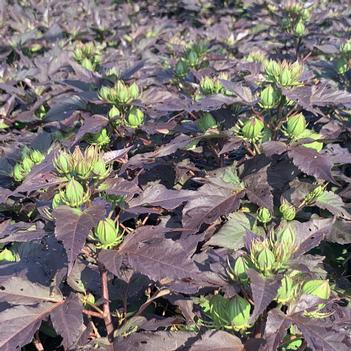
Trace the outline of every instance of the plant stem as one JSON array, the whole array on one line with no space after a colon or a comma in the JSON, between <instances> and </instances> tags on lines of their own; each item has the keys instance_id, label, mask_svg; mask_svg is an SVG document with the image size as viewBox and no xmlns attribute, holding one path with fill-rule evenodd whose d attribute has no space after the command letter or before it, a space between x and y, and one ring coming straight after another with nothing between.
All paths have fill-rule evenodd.
<instances>
[{"instance_id":1,"label":"plant stem","mask_svg":"<svg viewBox=\"0 0 351 351\"><path fill-rule=\"evenodd\" d=\"M102 319L104 319L104 315L100 313L97 312L84 309L83 309L82 313L89 316L96 317Z\"/></svg>"},{"instance_id":2,"label":"plant stem","mask_svg":"<svg viewBox=\"0 0 351 351\"><path fill-rule=\"evenodd\" d=\"M99 264L100 275L101 277L101 282L102 296L104 300L103 306L104 316L104 321L108 339L111 343L113 340L113 332L114 330L110 311L109 300L108 282L107 275L107 271L103 265Z\"/></svg>"},{"instance_id":3,"label":"plant stem","mask_svg":"<svg viewBox=\"0 0 351 351\"><path fill-rule=\"evenodd\" d=\"M32 342L37 351L44 351L44 348L40 340L39 336L39 332L37 331L35 334L33 341L34 342Z\"/></svg>"}]
</instances>

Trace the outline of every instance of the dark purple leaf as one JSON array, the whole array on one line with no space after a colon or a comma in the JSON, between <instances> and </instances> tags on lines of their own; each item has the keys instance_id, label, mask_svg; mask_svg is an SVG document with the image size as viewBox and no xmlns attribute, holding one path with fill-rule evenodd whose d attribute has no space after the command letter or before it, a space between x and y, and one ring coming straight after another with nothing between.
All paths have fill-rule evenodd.
<instances>
[{"instance_id":1,"label":"dark purple leaf","mask_svg":"<svg viewBox=\"0 0 351 351\"><path fill-rule=\"evenodd\" d=\"M56 221L55 228L55 234L58 240L62 241L66 251L68 260L68 276L72 268L74 263L85 243L85 241L91 229L97 225L98 221L104 218L105 214L105 207L103 203L89 208L82 212L80 212L67 206L61 206L54 210L53 214Z\"/></svg>"}]
</instances>

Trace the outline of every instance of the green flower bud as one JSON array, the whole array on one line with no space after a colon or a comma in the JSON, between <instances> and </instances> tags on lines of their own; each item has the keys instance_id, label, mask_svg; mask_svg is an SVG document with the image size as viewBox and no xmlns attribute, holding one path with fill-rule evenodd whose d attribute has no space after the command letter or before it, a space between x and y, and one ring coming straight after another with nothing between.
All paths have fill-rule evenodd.
<instances>
[{"instance_id":1,"label":"green flower bud","mask_svg":"<svg viewBox=\"0 0 351 351\"><path fill-rule=\"evenodd\" d=\"M275 260L275 256L272 251L268 248L264 248L258 255L257 258L256 263L257 261L257 267L262 273L266 274L270 272L274 267L276 262Z\"/></svg>"},{"instance_id":2,"label":"green flower bud","mask_svg":"<svg viewBox=\"0 0 351 351\"><path fill-rule=\"evenodd\" d=\"M187 55L186 58L187 63L192 67L196 67L197 66L199 62L199 58L197 54L194 50L190 50Z\"/></svg>"},{"instance_id":3,"label":"green flower bud","mask_svg":"<svg viewBox=\"0 0 351 351\"><path fill-rule=\"evenodd\" d=\"M312 281L308 281L303 285L302 292L306 294L315 296L325 300L329 299L331 293L331 289L328 280L310 280Z\"/></svg>"},{"instance_id":4,"label":"green flower bud","mask_svg":"<svg viewBox=\"0 0 351 351\"><path fill-rule=\"evenodd\" d=\"M261 51L257 50L256 51L250 52L248 56L246 57L246 61L249 62L256 62L261 63L265 62L266 58L265 54Z\"/></svg>"},{"instance_id":5,"label":"green flower bud","mask_svg":"<svg viewBox=\"0 0 351 351\"><path fill-rule=\"evenodd\" d=\"M52 208L54 209L63 204L61 197L61 194L60 193L56 193L53 198L52 201Z\"/></svg>"},{"instance_id":6,"label":"green flower bud","mask_svg":"<svg viewBox=\"0 0 351 351\"><path fill-rule=\"evenodd\" d=\"M264 127L264 123L259 119L255 117L251 117L251 118L245 121L241 129L241 133L244 138L249 140L250 141L254 141L261 138L261 133Z\"/></svg>"},{"instance_id":7,"label":"green flower bud","mask_svg":"<svg viewBox=\"0 0 351 351\"><path fill-rule=\"evenodd\" d=\"M303 22L303 21L300 20L296 25L295 27L294 34L299 37L302 37L305 33L305 26Z\"/></svg>"},{"instance_id":8,"label":"green flower bud","mask_svg":"<svg viewBox=\"0 0 351 351\"><path fill-rule=\"evenodd\" d=\"M303 21L307 22L310 18L311 17L311 13L310 9L304 9L300 12L302 13L300 14Z\"/></svg>"},{"instance_id":9,"label":"green flower bud","mask_svg":"<svg viewBox=\"0 0 351 351\"><path fill-rule=\"evenodd\" d=\"M84 294L81 298L81 301L82 303L85 308L89 308L90 306L95 304L95 298L93 294L89 293L85 295Z\"/></svg>"},{"instance_id":10,"label":"green flower bud","mask_svg":"<svg viewBox=\"0 0 351 351\"><path fill-rule=\"evenodd\" d=\"M348 59L344 57L340 57L342 58L337 59L335 64L337 72L341 75L343 75L349 70Z\"/></svg>"},{"instance_id":11,"label":"green flower bud","mask_svg":"<svg viewBox=\"0 0 351 351\"><path fill-rule=\"evenodd\" d=\"M34 150L30 153L30 157L34 164L39 164L45 159L45 155L39 151L38 150Z\"/></svg>"},{"instance_id":12,"label":"green flower bud","mask_svg":"<svg viewBox=\"0 0 351 351\"><path fill-rule=\"evenodd\" d=\"M83 204L88 201L90 197L90 193L89 191L85 192L83 186L77 181L73 178L67 183L65 191L61 192L61 199L63 203L71 207L79 207Z\"/></svg>"},{"instance_id":13,"label":"green flower bud","mask_svg":"<svg viewBox=\"0 0 351 351\"><path fill-rule=\"evenodd\" d=\"M119 230L118 226L112 219L108 218L104 219L106 220L100 220L95 230L95 237L99 240L100 244L99 246L103 248L110 248L119 244L122 240L122 235L118 235L118 230Z\"/></svg>"},{"instance_id":14,"label":"green flower bud","mask_svg":"<svg viewBox=\"0 0 351 351\"><path fill-rule=\"evenodd\" d=\"M298 137L305 131L306 127L306 121L304 115L301 113L289 117L287 121L287 125L286 130L288 135L292 138L296 138Z\"/></svg>"},{"instance_id":15,"label":"green flower bud","mask_svg":"<svg viewBox=\"0 0 351 351\"><path fill-rule=\"evenodd\" d=\"M27 175L31 170L34 165L34 163L29 156L27 156L23 158L22 163L22 167L25 173L26 171Z\"/></svg>"},{"instance_id":16,"label":"green flower bud","mask_svg":"<svg viewBox=\"0 0 351 351\"><path fill-rule=\"evenodd\" d=\"M127 123L129 127L133 128L137 128L144 123L144 113L139 109L135 107L133 107L130 111L127 118Z\"/></svg>"},{"instance_id":17,"label":"green flower bud","mask_svg":"<svg viewBox=\"0 0 351 351\"><path fill-rule=\"evenodd\" d=\"M284 67L279 77L278 83L282 86L285 87L292 85L293 81L292 79L292 75L290 70L288 67Z\"/></svg>"},{"instance_id":18,"label":"green flower bud","mask_svg":"<svg viewBox=\"0 0 351 351\"><path fill-rule=\"evenodd\" d=\"M187 75L188 71L188 67L185 61L183 60L179 60L176 65L175 68L175 72L177 77L183 77Z\"/></svg>"},{"instance_id":19,"label":"green flower bud","mask_svg":"<svg viewBox=\"0 0 351 351\"><path fill-rule=\"evenodd\" d=\"M127 105L130 102L131 98L129 91L129 89L123 84L119 90L118 91L117 97L119 104L123 105Z\"/></svg>"},{"instance_id":20,"label":"green flower bud","mask_svg":"<svg viewBox=\"0 0 351 351\"><path fill-rule=\"evenodd\" d=\"M109 110L108 115L109 118L114 118L120 116L120 114L121 114L119 109L115 106L111 106L113 107Z\"/></svg>"},{"instance_id":21,"label":"green flower bud","mask_svg":"<svg viewBox=\"0 0 351 351\"><path fill-rule=\"evenodd\" d=\"M86 138L89 143L92 144L100 146L104 146L109 144L110 142L110 138L109 136L106 128L104 128L99 131L100 132L89 134Z\"/></svg>"},{"instance_id":22,"label":"green flower bud","mask_svg":"<svg viewBox=\"0 0 351 351\"><path fill-rule=\"evenodd\" d=\"M10 262L14 262L16 261L16 257L15 253L10 250L11 249L5 248L0 253L0 262L5 262L3 261Z\"/></svg>"},{"instance_id":23,"label":"green flower bud","mask_svg":"<svg viewBox=\"0 0 351 351\"><path fill-rule=\"evenodd\" d=\"M207 112L205 112L200 119L196 121L197 127L198 127L200 131L205 132L209 129L218 127L217 126L217 123L211 113Z\"/></svg>"},{"instance_id":24,"label":"green flower bud","mask_svg":"<svg viewBox=\"0 0 351 351\"><path fill-rule=\"evenodd\" d=\"M93 166L93 170L94 178L101 180L106 178L110 173L111 170L110 167L106 166L106 164L104 160L100 158L100 159L95 162Z\"/></svg>"},{"instance_id":25,"label":"green flower bud","mask_svg":"<svg viewBox=\"0 0 351 351\"><path fill-rule=\"evenodd\" d=\"M290 277L285 275L281 281L281 284L277 292L277 294L276 301L279 303L286 304L290 302L294 297L296 292L296 288L293 281Z\"/></svg>"},{"instance_id":26,"label":"green flower bud","mask_svg":"<svg viewBox=\"0 0 351 351\"><path fill-rule=\"evenodd\" d=\"M326 188L322 185L319 185L313 190L305 196L304 202L308 204L309 204L313 203L316 199L324 193L325 189Z\"/></svg>"},{"instance_id":27,"label":"green flower bud","mask_svg":"<svg viewBox=\"0 0 351 351\"><path fill-rule=\"evenodd\" d=\"M89 58L85 58L81 61L81 65L86 69L90 71L94 71L95 70L95 66L91 61Z\"/></svg>"},{"instance_id":28,"label":"green flower bud","mask_svg":"<svg viewBox=\"0 0 351 351\"><path fill-rule=\"evenodd\" d=\"M308 148L314 149L315 151L320 152L323 148L323 143L319 141L318 141L322 136L318 133L313 132L312 130L306 129L299 137L298 139L312 139L317 141L313 141L304 143L304 146Z\"/></svg>"},{"instance_id":29,"label":"green flower bud","mask_svg":"<svg viewBox=\"0 0 351 351\"><path fill-rule=\"evenodd\" d=\"M268 208L262 207L263 208L259 208L257 212L257 218L260 222L265 224L266 223L270 222L272 220L272 216Z\"/></svg>"},{"instance_id":30,"label":"green flower bud","mask_svg":"<svg viewBox=\"0 0 351 351\"><path fill-rule=\"evenodd\" d=\"M280 64L277 62L273 60L270 60L265 63L265 73L269 81L276 81L280 75L282 70Z\"/></svg>"},{"instance_id":31,"label":"green flower bud","mask_svg":"<svg viewBox=\"0 0 351 351\"><path fill-rule=\"evenodd\" d=\"M214 90L214 83L213 79L207 76L206 76L202 78L200 82L200 88L202 93L206 95L210 95L213 94Z\"/></svg>"},{"instance_id":32,"label":"green flower bud","mask_svg":"<svg viewBox=\"0 0 351 351\"><path fill-rule=\"evenodd\" d=\"M261 107L267 109L271 109L275 107L279 104L280 99L280 95L279 91L276 90L270 85L261 91L260 96L260 103Z\"/></svg>"},{"instance_id":33,"label":"green flower bud","mask_svg":"<svg viewBox=\"0 0 351 351\"><path fill-rule=\"evenodd\" d=\"M245 299L238 295L236 295L229 301L228 310L228 314L230 325L225 327L228 329L232 329L238 331L245 330L250 327L249 321L250 319L250 314L251 306L249 302Z\"/></svg>"},{"instance_id":34,"label":"green flower bud","mask_svg":"<svg viewBox=\"0 0 351 351\"><path fill-rule=\"evenodd\" d=\"M137 99L139 96L139 90L138 86L135 82L129 86L129 94L132 99L133 100Z\"/></svg>"},{"instance_id":35,"label":"green flower bud","mask_svg":"<svg viewBox=\"0 0 351 351\"><path fill-rule=\"evenodd\" d=\"M22 164L18 163L14 166L12 173L12 175L14 179L16 182L20 182L23 181L27 173L25 171L22 166Z\"/></svg>"},{"instance_id":36,"label":"green flower bud","mask_svg":"<svg viewBox=\"0 0 351 351\"><path fill-rule=\"evenodd\" d=\"M282 216L285 220L290 221L294 219L296 214L296 211L294 206L285 201L284 201L280 207L279 210Z\"/></svg>"},{"instance_id":37,"label":"green flower bud","mask_svg":"<svg viewBox=\"0 0 351 351\"><path fill-rule=\"evenodd\" d=\"M351 55L351 40L349 40L340 46L340 50L341 54L347 57Z\"/></svg>"},{"instance_id":38,"label":"green flower bud","mask_svg":"<svg viewBox=\"0 0 351 351\"><path fill-rule=\"evenodd\" d=\"M72 172L73 170L73 164L71 155L67 153L68 152L61 150L57 156L53 159L53 164L57 172L61 175L66 175Z\"/></svg>"},{"instance_id":39,"label":"green flower bud","mask_svg":"<svg viewBox=\"0 0 351 351\"><path fill-rule=\"evenodd\" d=\"M231 271L235 279L239 280L241 283L246 284L248 283L249 279L247 274L247 270L252 267L251 263L249 262L247 258L243 256L239 256L236 260L233 268L232 271Z\"/></svg>"},{"instance_id":40,"label":"green flower bud","mask_svg":"<svg viewBox=\"0 0 351 351\"><path fill-rule=\"evenodd\" d=\"M278 228L275 234L276 240L280 243L284 245L291 250L291 254L294 250L294 249L296 241L296 231L294 227L291 223L286 223L285 221L285 225L282 226L282 228Z\"/></svg>"}]
</instances>

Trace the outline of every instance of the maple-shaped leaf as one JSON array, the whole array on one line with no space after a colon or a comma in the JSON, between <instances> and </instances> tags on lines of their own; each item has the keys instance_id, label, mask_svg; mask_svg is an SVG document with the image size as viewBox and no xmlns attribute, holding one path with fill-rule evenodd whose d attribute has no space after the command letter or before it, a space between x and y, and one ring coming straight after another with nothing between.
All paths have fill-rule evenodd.
<instances>
[{"instance_id":1,"label":"maple-shaped leaf","mask_svg":"<svg viewBox=\"0 0 351 351\"><path fill-rule=\"evenodd\" d=\"M62 242L67 254L68 264L68 276L70 273L74 263L81 250L84 246L87 237L91 229L96 226L99 221L105 217L105 203L98 203L87 209L82 212L67 206L60 206L54 210L53 215L56 221L55 224L55 234L58 240Z\"/></svg>"},{"instance_id":2,"label":"maple-shaped leaf","mask_svg":"<svg viewBox=\"0 0 351 351\"><path fill-rule=\"evenodd\" d=\"M18 277L14 276L5 281L1 283L0 290L0 301L7 302L13 304L29 305L36 304L42 302L58 302L62 300L62 295L58 292L53 292L50 288L37 283L32 282L27 279L22 277Z\"/></svg>"},{"instance_id":3,"label":"maple-shaped leaf","mask_svg":"<svg viewBox=\"0 0 351 351\"><path fill-rule=\"evenodd\" d=\"M55 330L63 339L62 343L65 350L72 346L78 339L85 328L83 322L83 316L82 314L83 306L79 298L76 294L70 294L63 304L62 304L51 313L50 316L52 322Z\"/></svg>"},{"instance_id":4,"label":"maple-shaped leaf","mask_svg":"<svg viewBox=\"0 0 351 351\"><path fill-rule=\"evenodd\" d=\"M288 151L289 156L292 160L295 166L308 175L313 176L318 179L325 180L337 184L331 173L332 163L328 157L319 153L311 148L307 148L303 146L297 146Z\"/></svg>"},{"instance_id":5,"label":"maple-shaped leaf","mask_svg":"<svg viewBox=\"0 0 351 351\"><path fill-rule=\"evenodd\" d=\"M284 314L284 313L277 309L273 309L268 312L267 320L264 335L265 343L261 350L264 351L278 350L283 340L286 335L287 330L291 324L291 320L289 320L288 316Z\"/></svg>"},{"instance_id":6,"label":"maple-shaped leaf","mask_svg":"<svg viewBox=\"0 0 351 351\"><path fill-rule=\"evenodd\" d=\"M273 300L277 296L277 292L280 286L281 277L277 277L273 280L264 277L259 273L252 269L248 269L248 275L250 279L250 285L252 293L254 304L254 309L250 319L253 323L259 316L268 306Z\"/></svg>"},{"instance_id":7,"label":"maple-shaped leaf","mask_svg":"<svg viewBox=\"0 0 351 351\"><path fill-rule=\"evenodd\" d=\"M42 321L48 317L48 315L61 306L65 302L61 301L56 303L50 303L48 302L39 304L35 306L23 306L21 305L8 308L0 312L0 351L9 351L20 350L22 346L28 344L32 339L35 333L38 329Z\"/></svg>"}]
</instances>

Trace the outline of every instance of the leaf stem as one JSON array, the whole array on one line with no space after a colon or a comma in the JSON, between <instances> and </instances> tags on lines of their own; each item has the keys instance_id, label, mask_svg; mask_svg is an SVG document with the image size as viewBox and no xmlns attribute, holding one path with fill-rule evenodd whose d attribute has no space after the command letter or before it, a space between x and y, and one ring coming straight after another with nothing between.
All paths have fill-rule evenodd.
<instances>
[{"instance_id":1,"label":"leaf stem","mask_svg":"<svg viewBox=\"0 0 351 351\"><path fill-rule=\"evenodd\" d=\"M88 310L84 309L82 310L83 314L94 317L102 319L104 319L104 315L98 312Z\"/></svg>"},{"instance_id":2,"label":"leaf stem","mask_svg":"<svg viewBox=\"0 0 351 351\"><path fill-rule=\"evenodd\" d=\"M114 329L113 327L110 309L109 302L108 280L107 275L107 271L103 265L99 264L99 269L101 278L101 282L102 296L104 300L103 307L104 315L103 317L107 334L108 339L111 343L113 340L113 333Z\"/></svg>"},{"instance_id":3,"label":"leaf stem","mask_svg":"<svg viewBox=\"0 0 351 351\"><path fill-rule=\"evenodd\" d=\"M38 330L35 334L34 338L32 343L33 343L34 346L37 351L44 351L44 348L40 340L39 336L39 332Z\"/></svg>"}]
</instances>

